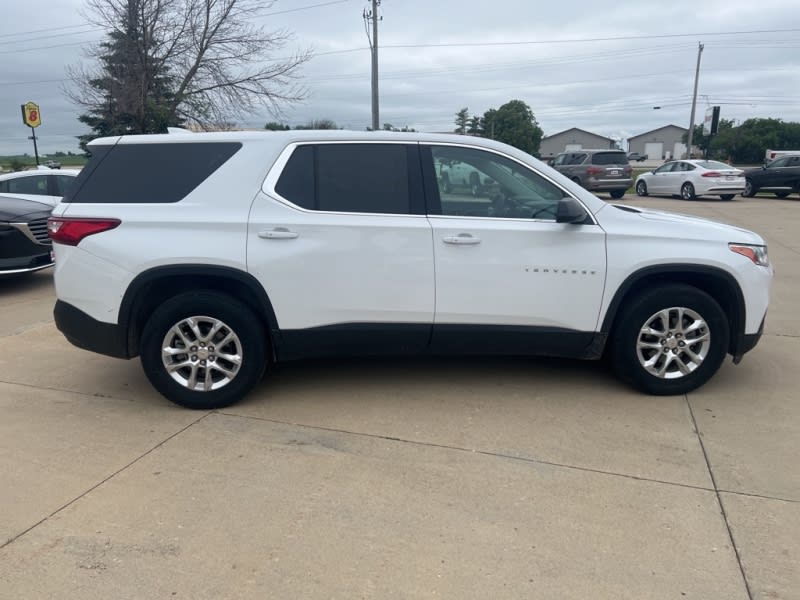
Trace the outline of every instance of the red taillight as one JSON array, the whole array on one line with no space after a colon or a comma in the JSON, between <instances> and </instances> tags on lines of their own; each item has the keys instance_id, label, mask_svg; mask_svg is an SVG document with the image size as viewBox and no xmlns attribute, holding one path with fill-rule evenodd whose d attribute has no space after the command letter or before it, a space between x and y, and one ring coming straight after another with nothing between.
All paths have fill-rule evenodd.
<instances>
[{"instance_id":1,"label":"red taillight","mask_svg":"<svg viewBox=\"0 0 800 600\"><path fill-rule=\"evenodd\" d=\"M626 165L623 170L626 174L630 174L632 171L633 170L631 166L630 165Z\"/></svg>"},{"instance_id":2,"label":"red taillight","mask_svg":"<svg viewBox=\"0 0 800 600\"><path fill-rule=\"evenodd\" d=\"M88 236L115 228L120 225L121 221L116 219L77 218L51 217L48 220L48 230L49 236L53 242L74 246L78 245L81 240Z\"/></svg>"},{"instance_id":3,"label":"red taillight","mask_svg":"<svg viewBox=\"0 0 800 600\"><path fill-rule=\"evenodd\" d=\"M702 174L702 177L717 178L722 176L722 174L718 172L713 171L709 171Z\"/></svg>"},{"instance_id":4,"label":"red taillight","mask_svg":"<svg viewBox=\"0 0 800 600\"><path fill-rule=\"evenodd\" d=\"M592 166L587 168L587 174L591 176L592 175L597 175L603 172L605 170L604 169L597 167Z\"/></svg>"}]
</instances>

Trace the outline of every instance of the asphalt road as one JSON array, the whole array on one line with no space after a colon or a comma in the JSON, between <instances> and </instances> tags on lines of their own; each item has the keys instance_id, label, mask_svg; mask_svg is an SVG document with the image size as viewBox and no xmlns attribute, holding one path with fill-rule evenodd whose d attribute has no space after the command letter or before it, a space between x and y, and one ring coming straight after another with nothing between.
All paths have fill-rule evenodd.
<instances>
[{"instance_id":1,"label":"asphalt road","mask_svg":"<svg viewBox=\"0 0 800 600\"><path fill-rule=\"evenodd\" d=\"M151 390L138 363L102 357L71 347L52 325L53 290L50 272L0 285L0 598L118 599L131 598L466 598L797 599L800 595L800 410L797 373L800 366L800 201L761 198L695 202L631 197L624 202L705 216L754 229L767 238L777 274L765 337L738 367L728 362L710 383L688 396L659 398L640 395L616 381L601 364L562 360L478 359L313 361L281 366L247 400L222 412L191 412L171 405Z\"/></svg>"}]
</instances>

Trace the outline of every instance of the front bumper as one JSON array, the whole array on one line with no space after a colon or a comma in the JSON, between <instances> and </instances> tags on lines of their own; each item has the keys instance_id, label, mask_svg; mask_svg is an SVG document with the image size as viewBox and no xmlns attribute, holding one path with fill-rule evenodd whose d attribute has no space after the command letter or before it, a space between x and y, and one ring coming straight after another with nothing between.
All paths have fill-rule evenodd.
<instances>
[{"instance_id":1,"label":"front bumper","mask_svg":"<svg viewBox=\"0 0 800 600\"><path fill-rule=\"evenodd\" d=\"M755 348L763 335L765 319L762 321L758 331L754 334L743 334L740 339L733 357L734 364L738 364L741 360L744 354Z\"/></svg>"},{"instance_id":2,"label":"front bumper","mask_svg":"<svg viewBox=\"0 0 800 600\"><path fill-rule=\"evenodd\" d=\"M17 224L2 224L0 231L0 275L7 275L31 272L53 266L52 248L50 244L42 244L37 242L17 228Z\"/></svg>"}]
</instances>

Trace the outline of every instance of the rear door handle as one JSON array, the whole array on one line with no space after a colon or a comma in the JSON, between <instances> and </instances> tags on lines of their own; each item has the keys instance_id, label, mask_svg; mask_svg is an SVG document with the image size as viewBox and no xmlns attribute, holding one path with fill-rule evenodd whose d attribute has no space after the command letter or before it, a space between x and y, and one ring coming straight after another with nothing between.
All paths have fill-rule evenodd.
<instances>
[{"instance_id":1,"label":"rear door handle","mask_svg":"<svg viewBox=\"0 0 800 600\"><path fill-rule=\"evenodd\" d=\"M297 238L299 234L288 229L284 227L277 227L270 230L259 231L258 235L260 238L269 239L292 239Z\"/></svg>"},{"instance_id":2,"label":"rear door handle","mask_svg":"<svg viewBox=\"0 0 800 600\"><path fill-rule=\"evenodd\" d=\"M448 244L459 245L474 245L482 243L479 237L474 237L468 233L460 233L457 235L444 237L443 241Z\"/></svg>"}]
</instances>

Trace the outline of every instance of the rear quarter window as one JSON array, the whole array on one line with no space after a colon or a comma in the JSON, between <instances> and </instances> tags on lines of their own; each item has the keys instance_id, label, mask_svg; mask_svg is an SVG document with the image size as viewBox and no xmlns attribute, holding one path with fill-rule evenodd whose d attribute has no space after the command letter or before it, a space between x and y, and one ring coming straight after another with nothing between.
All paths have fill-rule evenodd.
<instances>
[{"instance_id":1,"label":"rear quarter window","mask_svg":"<svg viewBox=\"0 0 800 600\"><path fill-rule=\"evenodd\" d=\"M236 153L242 146L237 142L213 142L207 143L126 144L122 145L92 147L92 157L63 198L61 202L88 203L174 203L183 199Z\"/></svg>"}]
</instances>

